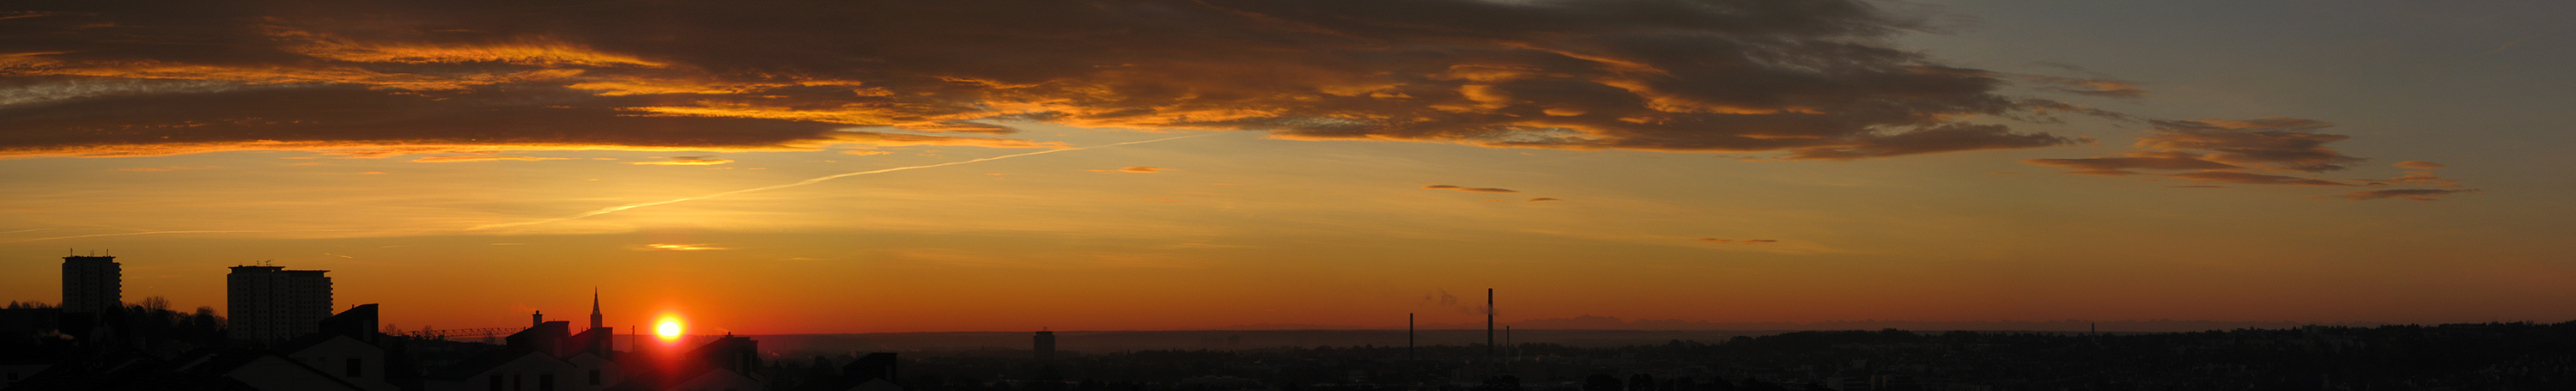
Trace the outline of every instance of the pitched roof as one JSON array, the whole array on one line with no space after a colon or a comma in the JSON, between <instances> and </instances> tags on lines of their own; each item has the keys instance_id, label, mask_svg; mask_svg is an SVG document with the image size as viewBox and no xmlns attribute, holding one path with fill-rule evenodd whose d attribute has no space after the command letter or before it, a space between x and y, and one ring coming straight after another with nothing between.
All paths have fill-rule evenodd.
<instances>
[{"instance_id":1,"label":"pitched roof","mask_svg":"<svg viewBox=\"0 0 2576 391\"><path fill-rule=\"evenodd\" d=\"M9 389L14 391L35 390L115 390L120 391L175 390L257 391L251 387L217 373L178 372L180 362L161 360L130 351L118 351L79 357L56 365L10 385ZM204 356L212 352L200 352L191 356Z\"/></svg>"},{"instance_id":2,"label":"pitched roof","mask_svg":"<svg viewBox=\"0 0 2576 391\"><path fill-rule=\"evenodd\" d=\"M301 351L337 338L346 337L338 334L317 333L307 335L278 344L274 350L282 354L289 354Z\"/></svg>"},{"instance_id":3,"label":"pitched roof","mask_svg":"<svg viewBox=\"0 0 2576 391\"><path fill-rule=\"evenodd\" d=\"M507 364L529 355L534 355L550 359L554 358L529 349L498 349L481 354L445 367L431 373L425 378L438 379L466 379L476 375L484 373L496 367Z\"/></svg>"}]
</instances>

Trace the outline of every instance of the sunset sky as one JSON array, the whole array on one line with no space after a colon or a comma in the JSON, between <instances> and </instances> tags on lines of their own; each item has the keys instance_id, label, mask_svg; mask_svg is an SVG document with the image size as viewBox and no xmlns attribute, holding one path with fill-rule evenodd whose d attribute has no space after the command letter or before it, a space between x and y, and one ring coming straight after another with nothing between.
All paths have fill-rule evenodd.
<instances>
[{"instance_id":1,"label":"sunset sky","mask_svg":"<svg viewBox=\"0 0 2576 391\"><path fill-rule=\"evenodd\" d=\"M82 2L14 2L0 16L0 255L0 299L58 302L59 256L109 250L124 264L126 301L164 295L180 307L223 306L225 266L260 263L332 271L336 307L380 302L385 322L408 328L518 327L533 309L576 320L598 288L613 326L642 325L659 312L686 314L695 332L790 333L1006 330L1156 330L1275 324L1399 327L1411 311L1428 323L1472 323L1484 288L1501 289L1503 321L1587 316L1727 322L2093 320L2368 322L2565 321L2576 317L2576 153L2576 3L2560 1L1793 1L1218 0L1212 1L797 2L173 3L123 9Z\"/></svg>"}]
</instances>

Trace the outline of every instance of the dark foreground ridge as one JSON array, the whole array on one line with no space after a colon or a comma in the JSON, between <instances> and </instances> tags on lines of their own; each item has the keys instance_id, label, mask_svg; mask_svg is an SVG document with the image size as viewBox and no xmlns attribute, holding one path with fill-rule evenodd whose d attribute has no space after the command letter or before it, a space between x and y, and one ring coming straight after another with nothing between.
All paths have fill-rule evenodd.
<instances>
[{"instance_id":1,"label":"dark foreground ridge","mask_svg":"<svg viewBox=\"0 0 2576 391\"><path fill-rule=\"evenodd\" d=\"M1056 332L1069 345L1088 336L1132 338L1137 334L1171 333L1203 337L1213 347L1122 351L1057 352L1053 361L1033 360L1025 346L905 350L903 385L913 389L1017 391L1102 390L1519 390L1650 391L1749 390L2170 390L2193 389L2343 390L2449 389L2470 390L2576 390L2576 322L2553 324L2515 323L2317 327L2166 333L2092 333L1988 331L1807 331L1634 345L1585 347L1554 343L1509 343L1499 357L1487 357L1481 344L1443 344L1410 349L1401 345L1228 348L1222 334L1263 332ZM849 360L856 355L781 350L786 372ZM1307 332L1310 336L1351 331ZM1540 332L1522 331L1524 341Z\"/></svg>"},{"instance_id":2,"label":"dark foreground ridge","mask_svg":"<svg viewBox=\"0 0 2576 391\"><path fill-rule=\"evenodd\" d=\"M1409 346L1396 330L1322 330L1010 333L1007 340L990 333L921 333L650 338L534 317L529 326L474 342L427 331L404 332L376 323L377 305L360 305L317 322L313 332L273 344L227 336L227 319L206 308L183 314L154 299L92 314L33 304L0 311L0 390L224 389L229 390L869 390L1059 391L1384 390L1463 391L1967 390L2159 390L2204 389L2321 390L2576 390L2576 322L2304 327L2168 333L2100 333L2052 331L1803 331L1768 334L1728 331L1520 330L1487 347L1479 330L1426 330ZM1646 336L1690 336L1636 344Z\"/></svg>"}]
</instances>

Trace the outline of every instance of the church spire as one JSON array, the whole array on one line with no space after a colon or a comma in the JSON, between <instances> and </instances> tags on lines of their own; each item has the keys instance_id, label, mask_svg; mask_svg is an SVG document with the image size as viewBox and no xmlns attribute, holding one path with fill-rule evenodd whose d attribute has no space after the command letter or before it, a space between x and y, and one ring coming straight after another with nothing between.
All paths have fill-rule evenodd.
<instances>
[{"instance_id":1,"label":"church spire","mask_svg":"<svg viewBox=\"0 0 2576 391\"><path fill-rule=\"evenodd\" d=\"M601 312L599 301L599 294L596 287L594 289L594 296L593 311L590 315L590 329L596 329L603 327L603 316Z\"/></svg>"}]
</instances>

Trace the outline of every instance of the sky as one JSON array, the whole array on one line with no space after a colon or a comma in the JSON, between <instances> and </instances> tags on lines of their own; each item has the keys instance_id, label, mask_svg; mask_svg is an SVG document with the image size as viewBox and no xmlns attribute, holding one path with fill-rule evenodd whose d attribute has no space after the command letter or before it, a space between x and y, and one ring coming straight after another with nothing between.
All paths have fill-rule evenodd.
<instances>
[{"instance_id":1,"label":"sky","mask_svg":"<svg viewBox=\"0 0 2576 391\"><path fill-rule=\"evenodd\" d=\"M0 255L0 299L58 302L58 256L112 252L124 266L126 300L165 295L176 307L223 306L223 267L258 263L331 271L337 307L379 302L386 322L404 328L515 327L533 310L577 320L596 289L611 325L639 325L662 313L685 315L696 330L752 334L1012 330L1170 330L1270 324L1400 327L1407 312L1430 324L1480 321L1483 289L1498 288L1502 321L1602 316L1715 322L2169 320L2416 323L2567 320L2576 310L2576 211L2571 211L2576 90L2576 4L2551 1L1632 1L1311 1L700 2L376 3L278 1L121 7L83 2L23 2L0 14Z\"/></svg>"}]
</instances>

